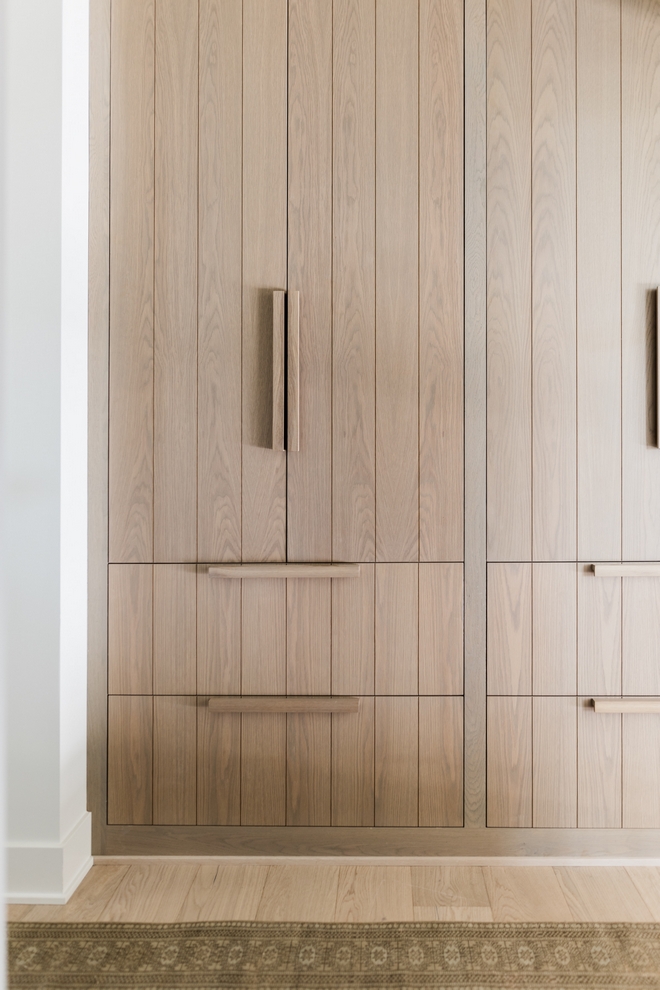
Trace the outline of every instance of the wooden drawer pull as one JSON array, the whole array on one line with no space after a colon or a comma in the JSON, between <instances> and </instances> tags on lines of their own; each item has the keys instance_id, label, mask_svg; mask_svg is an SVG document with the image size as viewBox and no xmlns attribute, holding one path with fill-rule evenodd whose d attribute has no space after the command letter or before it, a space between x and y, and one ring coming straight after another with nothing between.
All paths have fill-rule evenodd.
<instances>
[{"instance_id":1,"label":"wooden drawer pull","mask_svg":"<svg viewBox=\"0 0 660 990\"><path fill-rule=\"evenodd\" d=\"M594 573L596 577L660 577L660 563L605 563L592 565Z\"/></svg>"},{"instance_id":2,"label":"wooden drawer pull","mask_svg":"<svg viewBox=\"0 0 660 990\"><path fill-rule=\"evenodd\" d=\"M285 293L281 290L274 290L273 295L272 314L272 450L282 451L284 447L285 399Z\"/></svg>"},{"instance_id":3,"label":"wooden drawer pull","mask_svg":"<svg viewBox=\"0 0 660 990\"><path fill-rule=\"evenodd\" d=\"M660 699L639 697L635 698L596 698L591 700L596 713L646 714L660 714Z\"/></svg>"},{"instance_id":4,"label":"wooden drawer pull","mask_svg":"<svg viewBox=\"0 0 660 990\"><path fill-rule=\"evenodd\" d=\"M210 565L208 573L212 576L235 579L272 578L302 579L309 578L355 578L360 576L360 564L350 563L306 563L302 564L272 563L261 564L255 563L242 564Z\"/></svg>"},{"instance_id":5,"label":"wooden drawer pull","mask_svg":"<svg viewBox=\"0 0 660 990\"><path fill-rule=\"evenodd\" d=\"M226 713L355 713L359 711L360 701L359 697L338 697L308 696L304 697L258 696L210 697L208 705L211 712Z\"/></svg>"},{"instance_id":6,"label":"wooden drawer pull","mask_svg":"<svg viewBox=\"0 0 660 990\"><path fill-rule=\"evenodd\" d=\"M300 293L296 291L287 293L287 385L288 389L287 402L287 451L300 451Z\"/></svg>"}]
</instances>

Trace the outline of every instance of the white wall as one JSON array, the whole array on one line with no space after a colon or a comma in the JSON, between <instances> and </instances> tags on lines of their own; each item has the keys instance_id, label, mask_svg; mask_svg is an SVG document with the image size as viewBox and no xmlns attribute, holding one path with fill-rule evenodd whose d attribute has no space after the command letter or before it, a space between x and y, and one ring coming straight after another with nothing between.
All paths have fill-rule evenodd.
<instances>
[{"instance_id":1,"label":"white wall","mask_svg":"<svg viewBox=\"0 0 660 990\"><path fill-rule=\"evenodd\" d=\"M5 0L6 45L4 138L5 142L3 352L1 389L5 484L4 541L7 710L7 886L9 900L59 903L65 900L91 865L90 817L86 809L86 451L88 0Z\"/></svg>"}]
</instances>

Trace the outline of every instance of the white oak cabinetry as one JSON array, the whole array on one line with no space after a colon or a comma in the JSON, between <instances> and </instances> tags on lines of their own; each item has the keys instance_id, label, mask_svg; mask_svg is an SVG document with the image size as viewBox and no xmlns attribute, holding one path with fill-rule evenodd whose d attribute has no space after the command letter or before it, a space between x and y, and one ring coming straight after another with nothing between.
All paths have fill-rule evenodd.
<instances>
[{"instance_id":1,"label":"white oak cabinetry","mask_svg":"<svg viewBox=\"0 0 660 990\"><path fill-rule=\"evenodd\" d=\"M463 826L463 2L453 0L112 0L110 12L110 265L108 651L108 826ZM302 697L299 710L232 710L209 699ZM315 710L314 698L355 698L348 711ZM302 563L358 566L294 571ZM240 572L221 565L269 565Z\"/></svg>"},{"instance_id":2,"label":"white oak cabinetry","mask_svg":"<svg viewBox=\"0 0 660 990\"><path fill-rule=\"evenodd\" d=\"M660 123L660 17L652 0L488 0L488 747L488 825L509 827L660 828L660 717L647 711L603 712L591 699L660 696L660 579L647 570L593 568L597 563L660 561L660 455L656 414L656 288L660 280Z\"/></svg>"}]
</instances>

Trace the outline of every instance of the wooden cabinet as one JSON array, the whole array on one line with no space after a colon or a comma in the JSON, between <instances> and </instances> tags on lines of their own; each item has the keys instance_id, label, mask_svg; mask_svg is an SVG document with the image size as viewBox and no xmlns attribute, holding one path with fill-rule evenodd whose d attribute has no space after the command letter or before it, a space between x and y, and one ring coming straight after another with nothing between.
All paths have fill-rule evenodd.
<instances>
[{"instance_id":1,"label":"wooden cabinet","mask_svg":"<svg viewBox=\"0 0 660 990\"><path fill-rule=\"evenodd\" d=\"M112 0L111 35L109 477L109 823L125 825L463 825L463 0ZM273 450L273 292L300 293L300 450ZM350 695L361 699L358 713L218 713L207 702L219 695ZM360 578L225 578L208 573L213 563L360 562Z\"/></svg>"}]
</instances>

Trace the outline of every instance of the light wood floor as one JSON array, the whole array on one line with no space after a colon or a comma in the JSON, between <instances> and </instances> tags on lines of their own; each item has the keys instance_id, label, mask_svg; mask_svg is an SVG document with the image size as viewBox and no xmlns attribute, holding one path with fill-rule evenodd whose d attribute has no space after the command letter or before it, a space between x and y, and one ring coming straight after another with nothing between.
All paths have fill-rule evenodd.
<instances>
[{"instance_id":1,"label":"light wood floor","mask_svg":"<svg viewBox=\"0 0 660 990\"><path fill-rule=\"evenodd\" d=\"M235 920L348 922L452 920L459 921L569 921L660 922L660 869L651 867L535 867L395 866L219 864L130 864L95 865L66 906L11 905L7 911L10 921L86 921L181 922Z\"/></svg>"}]
</instances>

